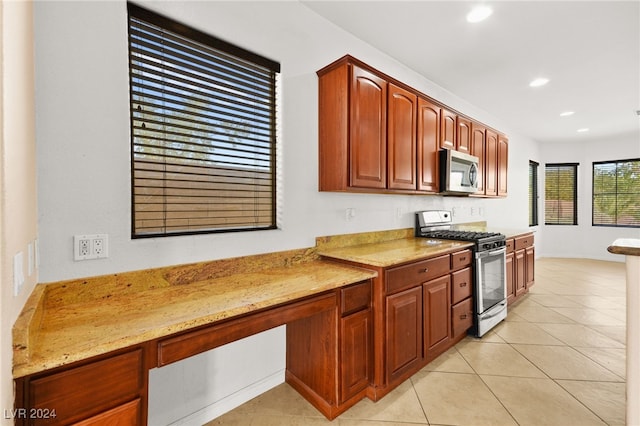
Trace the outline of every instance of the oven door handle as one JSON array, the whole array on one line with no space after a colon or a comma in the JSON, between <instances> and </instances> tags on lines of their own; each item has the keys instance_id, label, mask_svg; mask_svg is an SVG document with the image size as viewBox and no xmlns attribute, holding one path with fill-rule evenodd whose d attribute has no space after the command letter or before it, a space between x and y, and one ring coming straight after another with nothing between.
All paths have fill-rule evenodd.
<instances>
[{"instance_id":1,"label":"oven door handle","mask_svg":"<svg viewBox=\"0 0 640 426\"><path fill-rule=\"evenodd\" d=\"M490 315L486 316L482 316L482 319L485 320L492 318L498 315L502 312L507 308L507 303L506 301L502 301L495 305L496 306L501 306L502 308L498 310L497 310Z\"/></svg>"},{"instance_id":2,"label":"oven door handle","mask_svg":"<svg viewBox=\"0 0 640 426\"><path fill-rule=\"evenodd\" d=\"M489 256L493 256L502 254L506 254L506 247L502 247L498 249L479 252L476 252L476 259L479 259L484 258Z\"/></svg>"}]
</instances>

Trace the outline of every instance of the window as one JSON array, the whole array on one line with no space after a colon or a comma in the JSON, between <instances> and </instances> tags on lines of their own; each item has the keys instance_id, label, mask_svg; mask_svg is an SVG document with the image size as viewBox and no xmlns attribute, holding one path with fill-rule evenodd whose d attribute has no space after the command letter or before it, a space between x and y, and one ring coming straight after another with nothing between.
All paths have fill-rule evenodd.
<instances>
[{"instance_id":1,"label":"window","mask_svg":"<svg viewBox=\"0 0 640 426\"><path fill-rule=\"evenodd\" d=\"M593 226L640 227L640 159L614 161L593 163L593 179L592 222Z\"/></svg>"},{"instance_id":2,"label":"window","mask_svg":"<svg viewBox=\"0 0 640 426\"><path fill-rule=\"evenodd\" d=\"M529 226L538 226L538 168L539 164L533 161L529 161Z\"/></svg>"},{"instance_id":3,"label":"window","mask_svg":"<svg viewBox=\"0 0 640 426\"><path fill-rule=\"evenodd\" d=\"M577 225L577 170L578 164L574 163L567 163L563 164L545 164L545 225Z\"/></svg>"},{"instance_id":4,"label":"window","mask_svg":"<svg viewBox=\"0 0 640 426\"><path fill-rule=\"evenodd\" d=\"M276 127L276 81L280 68L279 64L129 3L129 46L132 188L132 237L143 237L214 232L271 229L276 227L275 161Z\"/></svg>"}]
</instances>

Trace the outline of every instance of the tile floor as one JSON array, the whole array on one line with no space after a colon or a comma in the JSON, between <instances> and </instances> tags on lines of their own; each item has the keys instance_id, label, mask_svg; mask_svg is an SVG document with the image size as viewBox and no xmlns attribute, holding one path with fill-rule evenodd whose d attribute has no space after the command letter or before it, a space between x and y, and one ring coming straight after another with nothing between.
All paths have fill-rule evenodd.
<instances>
[{"instance_id":1,"label":"tile floor","mask_svg":"<svg viewBox=\"0 0 640 426\"><path fill-rule=\"evenodd\" d=\"M536 263L536 283L529 294L511 308L506 320L481 339L468 337L420 371L377 403L365 399L332 422L341 426L447 425L625 425L625 284L624 265L620 263L575 259L538 259ZM321 425L330 423L288 385L282 384L207 424L210 425L312 425Z\"/></svg>"}]
</instances>

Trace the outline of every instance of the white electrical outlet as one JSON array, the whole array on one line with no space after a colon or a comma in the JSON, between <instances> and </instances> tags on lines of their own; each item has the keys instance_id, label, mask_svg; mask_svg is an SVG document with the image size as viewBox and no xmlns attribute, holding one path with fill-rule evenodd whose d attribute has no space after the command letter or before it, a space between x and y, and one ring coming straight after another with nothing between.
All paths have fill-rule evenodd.
<instances>
[{"instance_id":1,"label":"white electrical outlet","mask_svg":"<svg viewBox=\"0 0 640 426\"><path fill-rule=\"evenodd\" d=\"M74 236L74 260L88 260L108 257L108 234L94 234L92 235L78 235Z\"/></svg>"}]
</instances>

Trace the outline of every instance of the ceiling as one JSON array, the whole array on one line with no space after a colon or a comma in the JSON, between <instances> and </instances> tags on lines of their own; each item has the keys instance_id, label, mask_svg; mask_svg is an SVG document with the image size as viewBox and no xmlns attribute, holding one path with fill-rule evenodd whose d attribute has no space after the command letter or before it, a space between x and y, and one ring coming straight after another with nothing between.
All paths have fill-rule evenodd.
<instances>
[{"instance_id":1,"label":"ceiling","mask_svg":"<svg viewBox=\"0 0 640 426\"><path fill-rule=\"evenodd\" d=\"M455 1L318 1L301 0L303 4L333 23L380 50L437 84L509 124L514 131L540 142L578 142L588 140L606 140L631 135L640 141L640 37L640 1L484 1L493 8L493 14L485 21L473 24L467 22L465 16L477 2ZM529 88L529 82L538 77L547 77L550 81L544 87ZM570 117L559 117L563 111L575 111ZM585 133L576 130L589 128Z\"/></svg>"}]
</instances>

